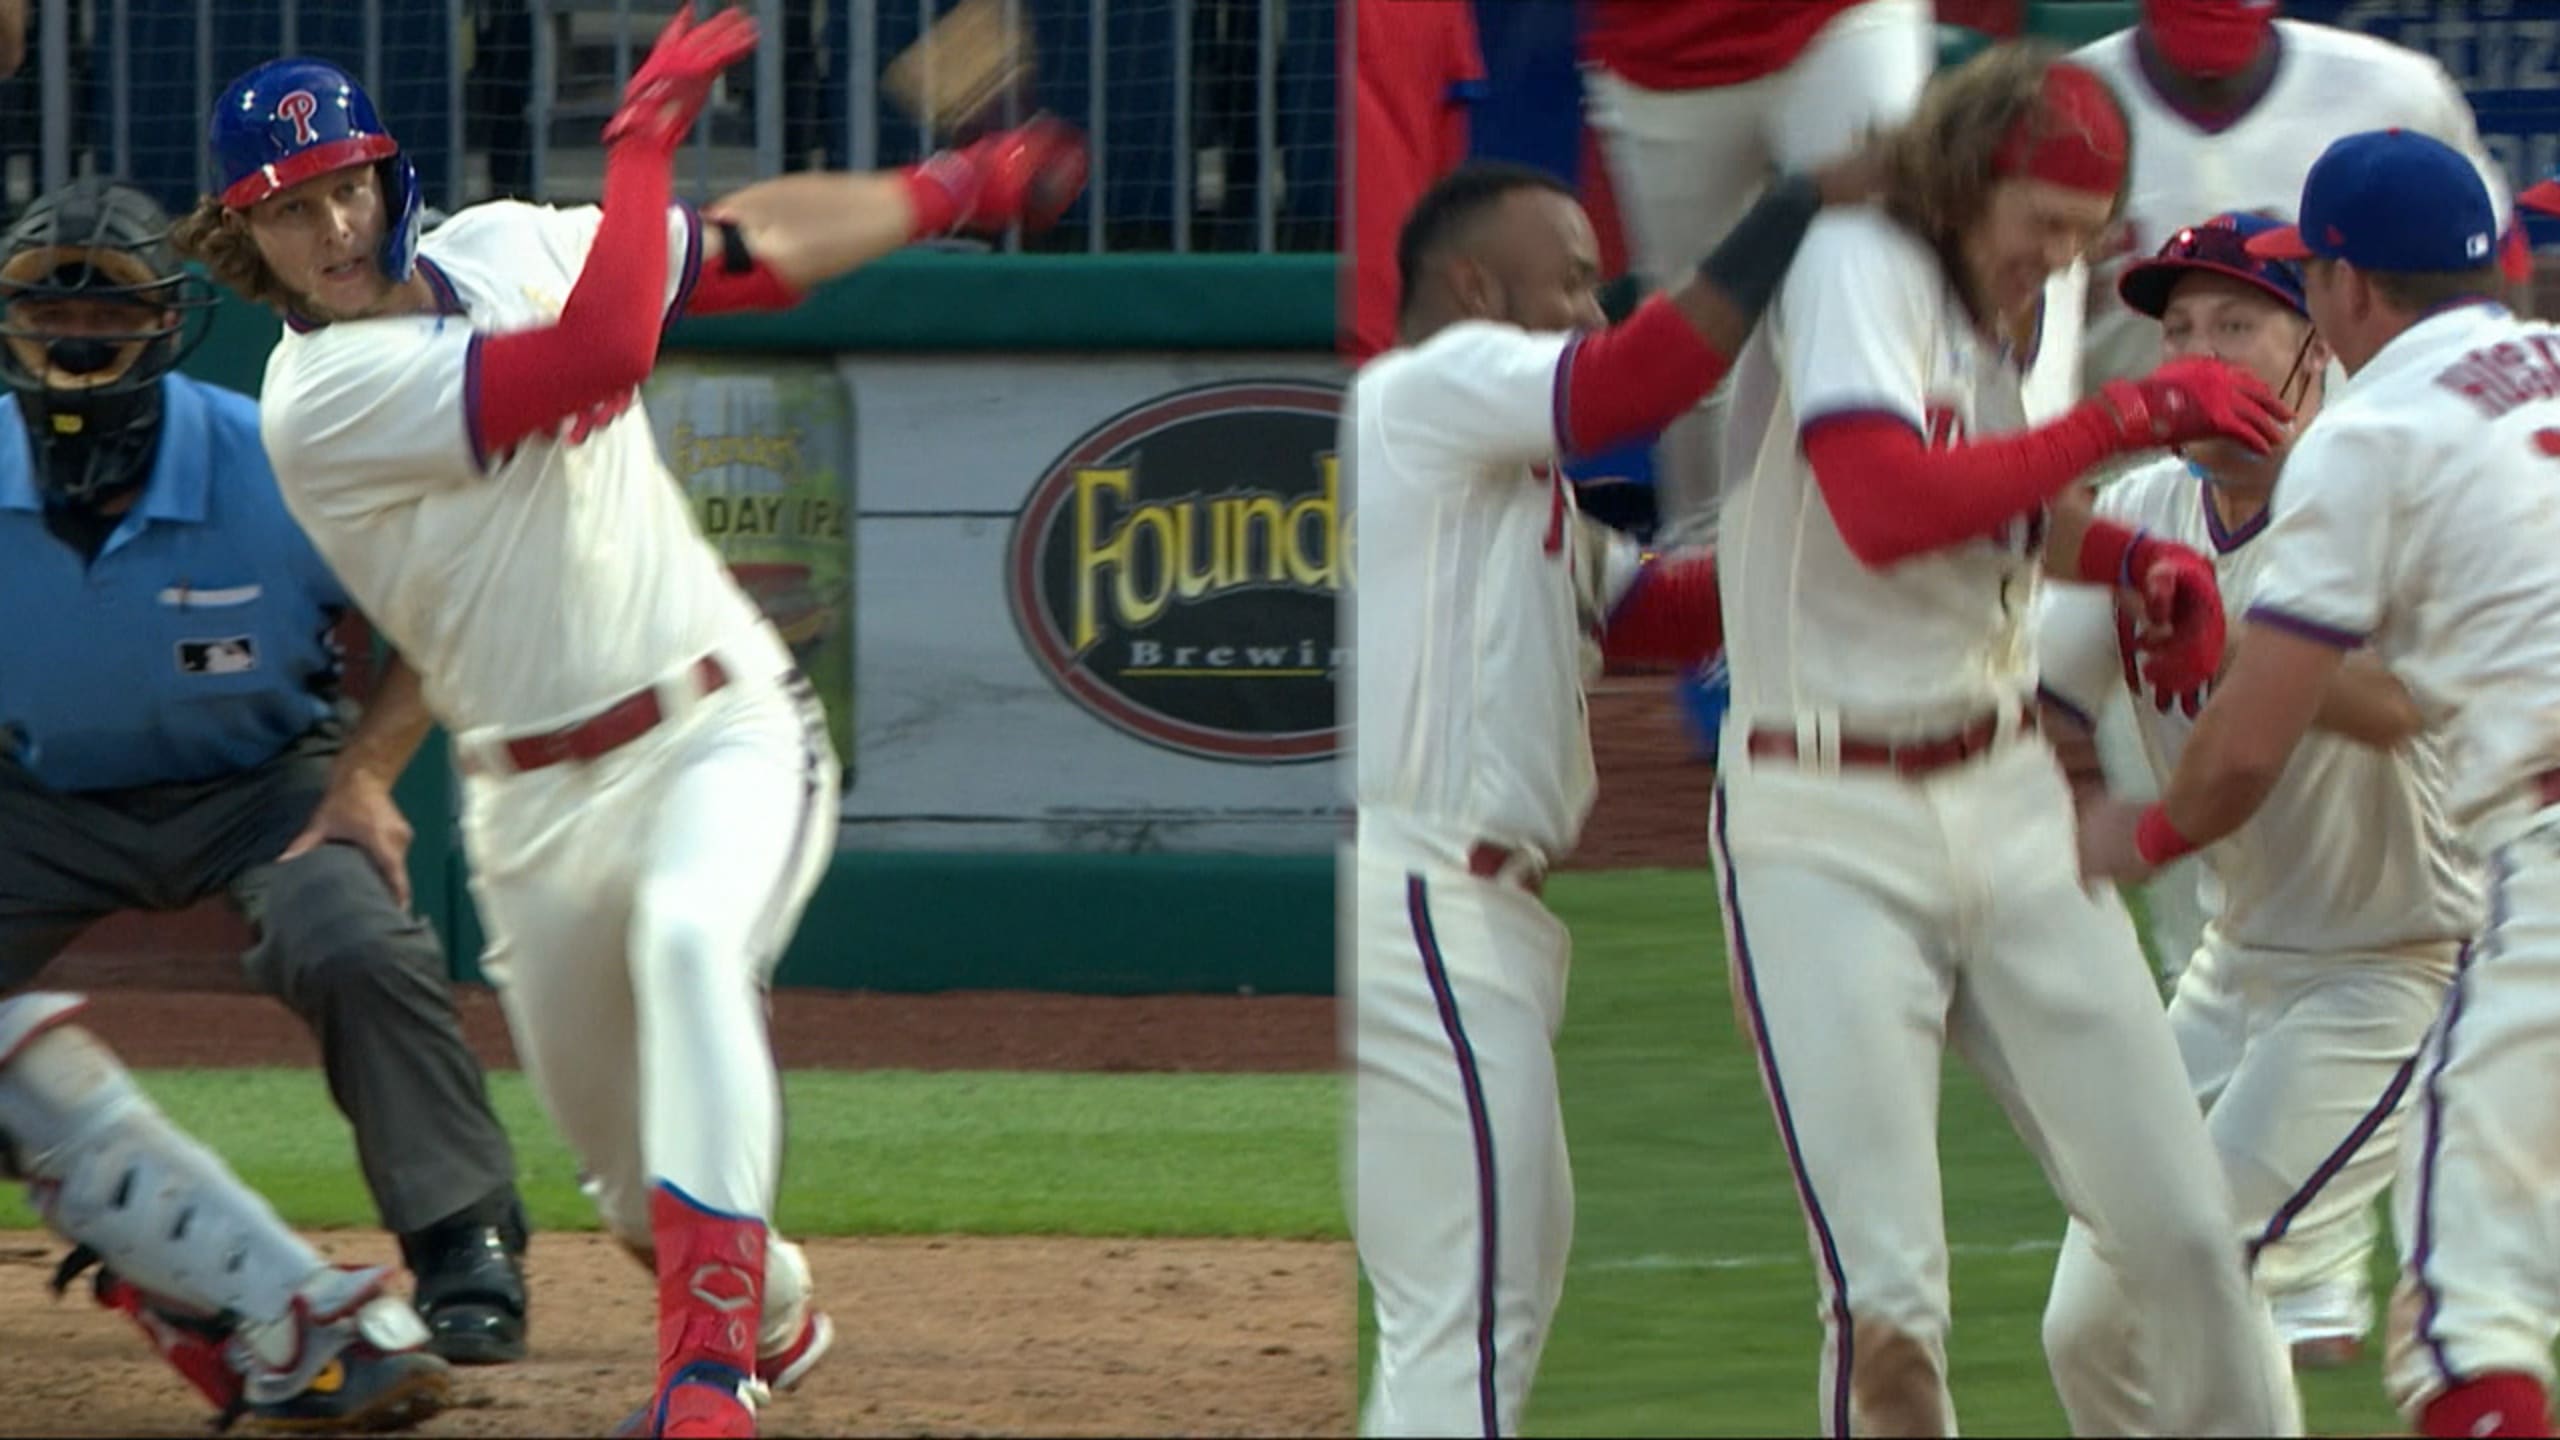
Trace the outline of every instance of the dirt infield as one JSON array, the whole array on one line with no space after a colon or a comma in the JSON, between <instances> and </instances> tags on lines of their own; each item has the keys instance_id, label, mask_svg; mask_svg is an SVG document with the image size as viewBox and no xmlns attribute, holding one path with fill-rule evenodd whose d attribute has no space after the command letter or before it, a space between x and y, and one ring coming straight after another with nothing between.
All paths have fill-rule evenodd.
<instances>
[{"instance_id":1,"label":"dirt infield","mask_svg":"<svg viewBox=\"0 0 2560 1440\"><path fill-rule=\"evenodd\" d=\"M811 1240L807 1247L821 1296L840 1326L837 1348L801 1389L763 1411L767 1435L1322 1435L1350 1431L1354 1285L1347 1246L1309 1243L957 1239ZM458 1406L411 1433L456 1436L601 1435L646 1397L653 1346L649 1280L606 1242L592 1235L543 1234L529 1257L538 1302L534 1357L516 1366L458 1371ZM80 1286L56 1305L40 1289L61 1248L43 1235L0 1232L0 1352L17 1357L0 1386L0 1435L204 1436L210 1411L142 1343L127 1321L88 1302ZM379 1235L322 1236L333 1260L397 1264L396 1250Z\"/></svg>"},{"instance_id":2,"label":"dirt infield","mask_svg":"<svg viewBox=\"0 0 2560 1440\"><path fill-rule=\"evenodd\" d=\"M851 1240L806 1239L825 1304L840 1323L839 1351L802 1391L767 1409L768 1435L1316 1435L1348 1433L1352 1423L1356 1286L1348 1244L1181 1240L1109 1241L1038 1239ZM777 1052L787 1068L1319 1072L1335 1064L1334 1008L1330 997L1100 997L1000 992L916 996L777 991L772 1012ZM184 918L110 921L43 975L45 985L91 993L90 1023L136 1066L317 1065L315 1042L279 1002L248 992L230 948L240 938L227 916L203 911ZM647 1394L654 1355L649 1280L596 1236L548 1232L533 1244L534 1355L522 1365L462 1372L463 1405L418 1433L477 1436L602 1434ZM0 1352L22 1358L0 1374L0 1434L203 1435L207 1412L120 1318L89 1304L83 1291L49 1304L41 1286L63 1247L44 1235L0 1234ZM485 989L462 992L465 1032L486 1065L514 1065L499 1006ZM316 1236L339 1259L397 1264L396 1246L376 1232Z\"/></svg>"},{"instance_id":3,"label":"dirt infield","mask_svg":"<svg viewBox=\"0 0 2560 1440\"><path fill-rule=\"evenodd\" d=\"M1589 688L1589 715L1599 780L1597 801L1575 853L1563 869L1590 869L1639 866L1702 867L1709 865L1709 817L1713 769L1692 759L1693 746L1667 674L1609 675Z\"/></svg>"}]
</instances>

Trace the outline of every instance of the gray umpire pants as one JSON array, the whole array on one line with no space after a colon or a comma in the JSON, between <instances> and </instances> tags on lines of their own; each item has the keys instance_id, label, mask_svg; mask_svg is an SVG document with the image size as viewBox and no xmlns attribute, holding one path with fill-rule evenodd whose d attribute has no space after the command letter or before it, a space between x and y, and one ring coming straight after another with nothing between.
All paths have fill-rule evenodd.
<instances>
[{"instance_id":1,"label":"gray umpire pants","mask_svg":"<svg viewBox=\"0 0 2560 1440\"><path fill-rule=\"evenodd\" d=\"M303 828L321 800L342 733L332 724L313 732L277 759L237 775L210 781L71 794L45 791L15 764L0 759L0 994L24 987L89 925L115 912L179 910L224 892L257 933L243 964L254 988L284 1000L314 1031L333 1098L353 1129L358 1159L386 1230L416 1233L514 1186L512 1149L490 1106L481 1069L462 1039L443 951L429 925L400 907L364 852L349 844L327 844L287 864L276 859Z\"/></svg>"}]
</instances>

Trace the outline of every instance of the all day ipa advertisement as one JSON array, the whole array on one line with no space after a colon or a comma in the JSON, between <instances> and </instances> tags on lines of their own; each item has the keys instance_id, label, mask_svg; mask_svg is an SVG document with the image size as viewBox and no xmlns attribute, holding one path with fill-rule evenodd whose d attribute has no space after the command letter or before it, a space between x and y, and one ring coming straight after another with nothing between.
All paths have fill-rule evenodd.
<instances>
[{"instance_id":1,"label":"all day ipa advertisement","mask_svg":"<svg viewBox=\"0 0 2560 1440\"><path fill-rule=\"evenodd\" d=\"M853 479L854 405L835 366L760 358L750 362L669 358L662 362L644 394L654 432L671 472L688 492L701 528L782 635L825 704L831 737L850 786L854 768Z\"/></svg>"}]
</instances>

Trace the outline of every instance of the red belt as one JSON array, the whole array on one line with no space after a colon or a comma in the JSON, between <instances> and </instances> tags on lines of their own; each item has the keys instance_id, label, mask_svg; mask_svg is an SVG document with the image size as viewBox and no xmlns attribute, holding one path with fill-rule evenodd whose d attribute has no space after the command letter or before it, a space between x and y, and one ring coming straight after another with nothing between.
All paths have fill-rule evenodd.
<instances>
[{"instance_id":1,"label":"red belt","mask_svg":"<svg viewBox=\"0 0 2560 1440\"><path fill-rule=\"evenodd\" d=\"M532 771L566 761L596 759L642 736L666 718L656 687L652 686L634 692L583 722L557 731L507 740L502 745L511 767L518 772ZM731 678L714 656L705 654L688 671L704 696L724 687Z\"/></svg>"},{"instance_id":2,"label":"red belt","mask_svg":"<svg viewBox=\"0 0 2560 1440\"><path fill-rule=\"evenodd\" d=\"M1479 842L1468 851L1467 863L1470 874L1482 878L1497 878L1522 852L1490 842ZM1542 896L1545 873L1542 867L1533 866L1519 873L1518 882L1522 888L1533 895Z\"/></svg>"},{"instance_id":3,"label":"red belt","mask_svg":"<svg viewBox=\"0 0 2560 1440\"><path fill-rule=\"evenodd\" d=\"M1987 753L2000 736L2002 716L1996 711L1979 718L1952 734L1914 741L1880 742L1843 737L1838 744L1838 758L1841 765L1892 769L1906 778L1916 778ZM1800 759L1802 752L1796 733L1787 730L1757 729L1748 736L1749 755ZM2022 711L2018 726L2019 733L2032 733L2037 727L2037 715L2031 707Z\"/></svg>"}]
</instances>

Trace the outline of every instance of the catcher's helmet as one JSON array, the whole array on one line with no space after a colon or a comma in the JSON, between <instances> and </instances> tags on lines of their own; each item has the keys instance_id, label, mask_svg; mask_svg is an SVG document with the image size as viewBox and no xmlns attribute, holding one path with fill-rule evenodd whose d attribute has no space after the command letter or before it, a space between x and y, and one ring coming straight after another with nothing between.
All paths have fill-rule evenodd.
<instances>
[{"instance_id":1,"label":"catcher's helmet","mask_svg":"<svg viewBox=\"0 0 2560 1440\"><path fill-rule=\"evenodd\" d=\"M0 378L15 394L27 426L41 483L63 499L82 503L141 481L156 444L161 379L205 336L216 297L209 282L183 268L168 240L169 217L148 194L127 184L92 176L41 196L0 239ZM87 302L112 309L77 317L63 302Z\"/></svg>"},{"instance_id":2,"label":"catcher's helmet","mask_svg":"<svg viewBox=\"0 0 2560 1440\"><path fill-rule=\"evenodd\" d=\"M416 172L354 78L334 64L310 57L267 61L233 80L216 103L209 132L219 171L220 202L229 209L243 209L279 191L337 169L368 162L379 167L388 223L379 258L382 272L396 284L410 278L423 214Z\"/></svg>"}]
</instances>

